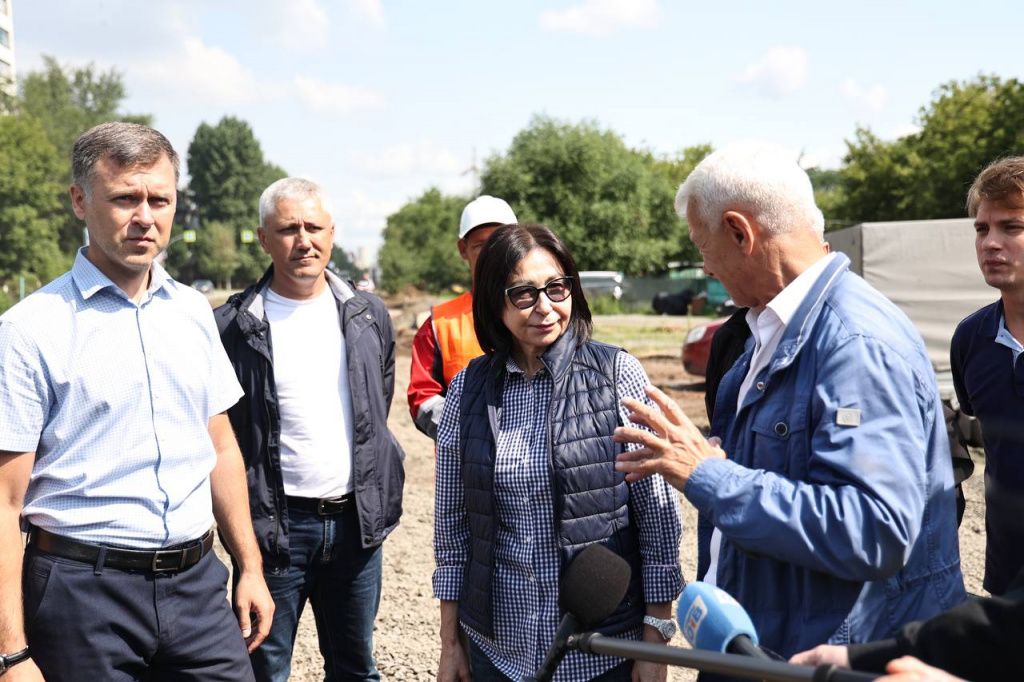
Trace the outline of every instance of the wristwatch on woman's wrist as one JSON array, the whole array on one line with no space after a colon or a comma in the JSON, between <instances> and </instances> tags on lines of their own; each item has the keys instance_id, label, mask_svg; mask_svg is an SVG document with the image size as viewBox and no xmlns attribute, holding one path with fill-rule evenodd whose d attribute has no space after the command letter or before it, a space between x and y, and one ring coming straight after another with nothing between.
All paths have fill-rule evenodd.
<instances>
[{"instance_id":1,"label":"wristwatch on woman's wrist","mask_svg":"<svg viewBox=\"0 0 1024 682\"><path fill-rule=\"evenodd\" d=\"M643 620L644 623L656 629L663 638L667 641L671 640L675 634L677 629L676 623L670 619L661 619L650 615L646 615Z\"/></svg>"},{"instance_id":2,"label":"wristwatch on woman's wrist","mask_svg":"<svg viewBox=\"0 0 1024 682\"><path fill-rule=\"evenodd\" d=\"M29 658L29 648L25 647L24 649L10 654L0 654L0 677L13 666L26 660Z\"/></svg>"}]
</instances>

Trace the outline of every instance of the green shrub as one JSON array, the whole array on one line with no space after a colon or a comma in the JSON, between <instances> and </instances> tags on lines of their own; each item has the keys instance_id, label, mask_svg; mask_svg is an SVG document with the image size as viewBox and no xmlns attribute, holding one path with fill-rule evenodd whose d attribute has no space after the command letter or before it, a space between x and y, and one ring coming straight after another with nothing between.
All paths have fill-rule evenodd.
<instances>
[{"instance_id":1,"label":"green shrub","mask_svg":"<svg viewBox=\"0 0 1024 682\"><path fill-rule=\"evenodd\" d=\"M593 315L604 315L621 314L624 312L622 302L609 294L586 298Z\"/></svg>"}]
</instances>

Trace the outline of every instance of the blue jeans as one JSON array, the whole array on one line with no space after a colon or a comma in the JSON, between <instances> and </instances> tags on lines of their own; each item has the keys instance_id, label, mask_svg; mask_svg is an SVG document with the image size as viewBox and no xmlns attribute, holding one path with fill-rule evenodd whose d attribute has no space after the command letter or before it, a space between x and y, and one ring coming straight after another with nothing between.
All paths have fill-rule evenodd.
<instances>
[{"instance_id":1,"label":"blue jeans","mask_svg":"<svg viewBox=\"0 0 1024 682\"><path fill-rule=\"evenodd\" d=\"M308 598L314 612L321 654L324 658L325 682L348 680L380 680L373 653L372 634L381 594L382 562L381 546L363 549L356 510L352 505L339 514L327 516L292 508L288 509L288 527L290 566L279 571L265 570L266 581L276 606L270 635L250 657L257 681L286 682L289 677L293 647L300 617Z\"/></svg>"}]
</instances>

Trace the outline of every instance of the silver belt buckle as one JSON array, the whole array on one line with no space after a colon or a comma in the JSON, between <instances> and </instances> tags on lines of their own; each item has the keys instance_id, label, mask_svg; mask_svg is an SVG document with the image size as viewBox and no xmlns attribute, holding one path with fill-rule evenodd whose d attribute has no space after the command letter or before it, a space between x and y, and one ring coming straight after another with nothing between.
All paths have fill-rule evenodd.
<instances>
[{"instance_id":1,"label":"silver belt buckle","mask_svg":"<svg viewBox=\"0 0 1024 682\"><path fill-rule=\"evenodd\" d=\"M153 553L153 558L151 564L151 571L154 573L165 573L179 571L184 569L185 557L185 550L158 550ZM170 557L177 554L177 565L173 566L160 566L161 557Z\"/></svg>"}]
</instances>

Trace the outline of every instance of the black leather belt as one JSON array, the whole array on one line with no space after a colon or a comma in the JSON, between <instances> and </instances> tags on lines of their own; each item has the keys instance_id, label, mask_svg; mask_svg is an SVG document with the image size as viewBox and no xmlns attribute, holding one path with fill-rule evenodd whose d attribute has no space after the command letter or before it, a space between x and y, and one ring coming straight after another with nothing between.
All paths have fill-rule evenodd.
<instances>
[{"instance_id":1,"label":"black leather belt","mask_svg":"<svg viewBox=\"0 0 1024 682\"><path fill-rule=\"evenodd\" d=\"M318 514L324 516L338 514L344 511L349 507L354 504L355 498L354 493L349 493L340 497L330 498L311 498L291 496L286 496L287 506L291 508Z\"/></svg>"},{"instance_id":2,"label":"black leather belt","mask_svg":"<svg viewBox=\"0 0 1024 682\"><path fill-rule=\"evenodd\" d=\"M32 528L30 544L42 552L56 556L94 565L98 563L101 551L105 553L101 566L119 569L148 571L154 573L180 572L192 567L200 561L212 548L214 540L214 533L212 529L200 538L171 548L156 550L135 550L107 547L78 541L37 528Z\"/></svg>"}]
</instances>

